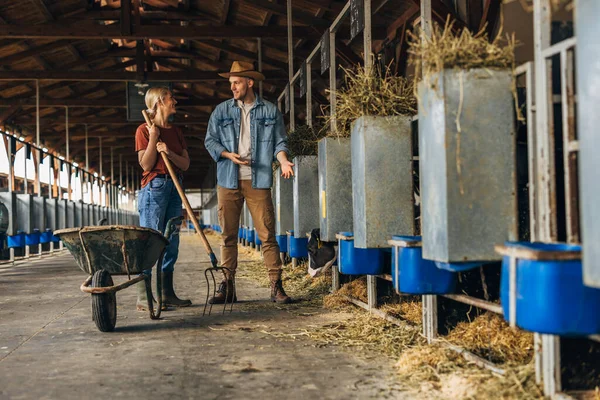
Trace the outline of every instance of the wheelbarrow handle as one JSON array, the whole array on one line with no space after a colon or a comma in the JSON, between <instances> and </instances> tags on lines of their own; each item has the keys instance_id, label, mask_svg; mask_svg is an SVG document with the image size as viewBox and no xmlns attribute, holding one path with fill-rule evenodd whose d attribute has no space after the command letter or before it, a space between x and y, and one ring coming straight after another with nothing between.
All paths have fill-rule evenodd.
<instances>
[{"instance_id":1,"label":"wheelbarrow handle","mask_svg":"<svg viewBox=\"0 0 600 400\"><path fill-rule=\"evenodd\" d=\"M214 253L200 226L184 191L179 181L172 164L164 152L160 152L161 155L174 184L175 184L176 188L189 217L191 220L197 233L201 238L204 246L211 260L212 267L218 267L218 262ZM152 122L149 117L146 111L142 109L142 113L149 127L152 126Z\"/></svg>"}]
</instances>

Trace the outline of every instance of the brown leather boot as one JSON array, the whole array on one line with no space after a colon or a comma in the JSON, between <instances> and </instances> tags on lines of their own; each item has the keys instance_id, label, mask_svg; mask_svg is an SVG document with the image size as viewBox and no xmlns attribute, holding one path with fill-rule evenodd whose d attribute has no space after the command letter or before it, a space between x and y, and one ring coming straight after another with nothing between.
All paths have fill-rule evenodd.
<instances>
[{"instance_id":1,"label":"brown leather boot","mask_svg":"<svg viewBox=\"0 0 600 400\"><path fill-rule=\"evenodd\" d=\"M233 303L237 302L237 297L235 291L233 280L223 280L220 284L215 296L210 298L208 301L209 304L224 304L225 302L229 303Z\"/></svg>"},{"instance_id":2,"label":"brown leather boot","mask_svg":"<svg viewBox=\"0 0 600 400\"><path fill-rule=\"evenodd\" d=\"M292 302L292 300L285 292L282 285L282 281L283 280L280 279L271 281L271 301L273 302L286 304Z\"/></svg>"}]
</instances>

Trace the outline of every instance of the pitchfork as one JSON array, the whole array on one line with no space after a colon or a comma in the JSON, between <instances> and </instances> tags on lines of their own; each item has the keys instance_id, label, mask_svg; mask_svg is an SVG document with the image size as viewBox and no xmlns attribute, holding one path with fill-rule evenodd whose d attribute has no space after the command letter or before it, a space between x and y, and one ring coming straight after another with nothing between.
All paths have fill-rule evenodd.
<instances>
[{"instance_id":1,"label":"pitchfork","mask_svg":"<svg viewBox=\"0 0 600 400\"><path fill-rule=\"evenodd\" d=\"M214 273L219 272L223 273L226 277L229 276L233 283L233 293L235 294L235 276L231 269L218 265L218 261L208 241L201 228L184 191L180 184L172 164L164 152L160 152L161 156L174 183L184 206L192 222L197 233L202 240L205 249L210 258L212 267L205 269L204 273L207 286L206 304L204 305L203 316L207 314L207 307L209 316L212 311L212 303L209 307L209 299L211 291L211 279L212 281L212 289L213 297L216 296L216 289L217 285ZM225 301L223 305L223 314L228 310L232 312L235 295L231 297L231 303L228 302L229 296L229 285L226 285ZM149 128L153 125L146 111L144 109L142 113Z\"/></svg>"}]
</instances>

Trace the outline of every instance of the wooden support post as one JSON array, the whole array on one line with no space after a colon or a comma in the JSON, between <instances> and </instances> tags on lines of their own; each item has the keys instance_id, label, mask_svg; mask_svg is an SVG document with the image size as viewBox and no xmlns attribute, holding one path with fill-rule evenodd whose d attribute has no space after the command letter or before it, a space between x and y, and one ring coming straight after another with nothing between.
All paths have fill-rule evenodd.
<instances>
[{"instance_id":1,"label":"wooden support post","mask_svg":"<svg viewBox=\"0 0 600 400\"><path fill-rule=\"evenodd\" d=\"M367 275L367 285L368 305L370 310L372 309L376 309L378 304L377 299L377 277L373 275Z\"/></svg>"},{"instance_id":2,"label":"wooden support post","mask_svg":"<svg viewBox=\"0 0 600 400\"><path fill-rule=\"evenodd\" d=\"M42 160L41 144L41 140L40 113L40 95L39 80L36 80L36 146L39 148L35 151L38 159L36 162L36 158L34 155L35 175L35 188L38 196L42 196L40 173L41 166Z\"/></svg>"},{"instance_id":3,"label":"wooden support post","mask_svg":"<svg viewBox=\"0 0 600 400\"><path fill-rule=\"evenodd\" d=\"M262 72L263 68L262 63L262 38L258 36L257 40L257 44L258 62L258 72ZM263 82L259 80L259 95L262 99L263 97Z\"/></svg>"},{"instance_id":4,"label":"wooden support post","mask_svg":"<svg viewBox=\"0 0 600 400\"><path fill-rule=\"evenodd\" d=\"M364 0L364 19L363 41L364 61L365 71L369 71L373 65L372 52L372 26L371 0Z\"/></svg>"},{"instance_id":5,"label":"wooden support post","mask_svg":"<svg viewBox=\"0 0 600 400\"><path fill-rule=\"evenodd\" d=\"M288 63L289 85L289 130L294 132L295 128L294 89L292 81L294 74L294 68L293 57L294 53L292 28L293 24L292 11L292 0L287 0L287 17L288 39Z\"/></svg>"}]
</instances>

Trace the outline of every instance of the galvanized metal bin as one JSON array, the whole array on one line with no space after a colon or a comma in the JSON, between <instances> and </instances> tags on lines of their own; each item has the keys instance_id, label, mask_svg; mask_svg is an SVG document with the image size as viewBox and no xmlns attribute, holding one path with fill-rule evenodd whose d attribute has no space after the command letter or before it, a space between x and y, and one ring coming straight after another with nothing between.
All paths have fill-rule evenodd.
<instances>
[{"instance_id":1,"label":"galvanized metal bin","mask_svg":"<svg viewBox=\"0 0 600 400\"><path fill-rule=\"evenodd\" d=\"M16 193L12 192L0 192L0 202L4 204L7 208L9 215L9 223L6 234L10 236L15 235L17 230L17 225L16 220L17 216L16 197Z\"/></svg>"},{"instance_id":2,"label":"galvanized metal bin","mask_svg":"<svg viewBox=\"0 0 600 400\"><path fill-rule=\"evenodd\" d=\"M318 146L319 199L320 239L323 241L336 242L336 233L353 230L352 192L349 184L352 180L351 147L351 138L324 138L319 141Z\"/></svg>"},{"instance_id":3,"label":"galvanized metal bin","mask_svg":"<svg viewBox=\"0 0 600 400\"><path fill-rule=\"evenodd\" d=\"M481 260L500 260L499 256L494 250L494 245L517 239L516 166L515 156L514 103L512 91L512 72L507 70L476 69L468 71L446 70L419 84L419 146L422 213L423 258L443 262L457 262Z\"/></svg>"},{"instance_id":4,"label":"galvanized metal bin","mask_svg":"<svg viewBox=\"0 0 600 400\"><path fill-rule=\"evenodd\" d=\"M414 212L411 118L406 116L383 117L363 116L352 123L351 148L354 246L358 248L382 248L391 247L386 241L393 235L412 235L414 231Z\"/></svg>"},{"instance_id":5,"label":"galvanized metal bin","mask_svg":"<svg viewBox=\"0 0 600 400\"><path fill-rule=\"evenodd\" d=\"M286 235L286 232L294 229L294 208L293 179L286 179L281 176L281 170L279 167L274 174L274 179L273 192L275 215L275 232L276 236L281 236Z\"/></svg>"},{"instance_id":6,"label":"galvanized metal bin","mask_svg":"<svg viewBox=\"0 0 600 400\"><path fill-rule=\"evenodd\" d=\"M596 83L600 82L600 43L598 39L600 35L600 2L589 0L577 2L577 8L575 26L577 27L576 76L578 101L577 106L577 118L579 149L579 181L581 216L580 220L583 251L583 277L585 285L600 288L600 245L600 208L598 204L600 193L598 182L600 182L600 137L597 131L600 126L600 114L597 109L600 102L600 95Z\"/></svg>"},{"instance_id":7,"label":"galvanized metal bin","mask_svg":"<svg viewBox=\"0 0 600 400\"><path fill-rule=\"evenodd\" d=\"M45 210L46 208L46 197L36 196L33 199L33 228L41 229L39 230L42 231L48 228L46 220Z\"/></svg>"},{"instance_id":8,"label":"galvanized metal bin","mask_svg":"<svg viewBox=\"0 0 600 400\"><path fill-rule=\"evenodd\" d=\"M16 201L16 229L22 231L27 234L31 233L34 227L33 224L33 196L30 194L17 194Z\"/></svg>"},{"instance_id":9,"label":"galvanized metal bin","mask_svg":"<svg viewBox=\"0 0 600 400\"><path fill-rule=\"evenodd\" d=\"M306 238L306 233L308 233L313 229L319 227L319 217L318 213L319 207L319 192L318 177L318 161L317 156L302 156L294 158L293 200L294 234L294 238Z\"/></svg>"},{"instance_id":10,"label":"galvanized metal bin","mask_svg":"<svg viewBox=\"0 0 600 400\"><path fill-rule=\"evenodd\" d=\"M55 198L47 198L45 204L45 214L46 226L44 227L54 230L59 229L58 224L58 204L57 206L58 200Z\"/></svg>"}]
</instances>

